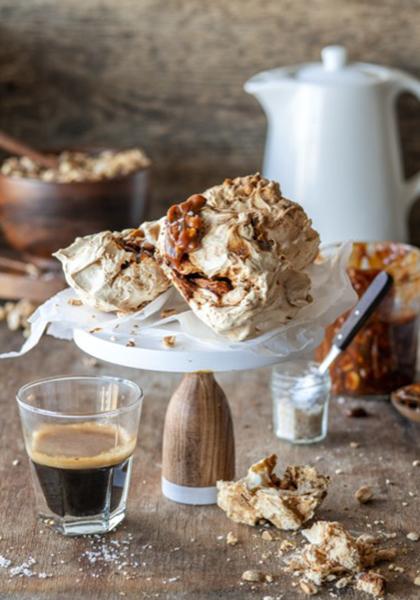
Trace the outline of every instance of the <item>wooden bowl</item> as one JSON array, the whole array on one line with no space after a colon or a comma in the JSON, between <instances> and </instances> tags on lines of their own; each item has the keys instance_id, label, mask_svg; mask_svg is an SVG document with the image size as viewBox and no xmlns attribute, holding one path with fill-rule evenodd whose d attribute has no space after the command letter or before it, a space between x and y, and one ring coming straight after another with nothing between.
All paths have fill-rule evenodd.
<instances>
[{"instance_id":1,"label":"wooden bowl","mask_svg":"<svg viewBox=\"0 0 420 600\"><path fill-rule=\"evenodd\" d=\"M394 406L403 416L412 421L420 423L420 383L414 383L398 389L391 394L391 401Z\"/></svg>"},{"instance_id":2,"label":"wooden bowl","mask_svg":"<svg viewBox=\"0 0 420 600\"><path fill-rule=\"evenodd\" d=\"M30 260L40 263L47 263L55 260L50 257L53 252L68 245L77 237L105 230L118 230L138 226L145 217L148 203L149 166L122 177L92 182L76 182L68 183L46 182L36 179L5 176L0 174L0 206L1 222L6 239L13 248L27 255Z\"/></svg>"}]
</instances>

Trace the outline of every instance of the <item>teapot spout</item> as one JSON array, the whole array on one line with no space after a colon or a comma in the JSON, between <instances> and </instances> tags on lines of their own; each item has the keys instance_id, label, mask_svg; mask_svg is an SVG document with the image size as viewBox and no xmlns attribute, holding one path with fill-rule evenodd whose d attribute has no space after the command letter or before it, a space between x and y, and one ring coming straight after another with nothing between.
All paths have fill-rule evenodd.
<instances>
[{"instance_id":1,"label":"teapot spout","mask_svg":"<svg viewBox=\"0 0 420 600\"><path fill-rule=\"evenodd\" d=\"M265 71L257 74L250 78L244 85L244 90L248 93L255 96L269 117L286 99L290 97L292 81L287 77L287 73L285 69L276 69L269 71Z\"/></svg>"}]
</instances>

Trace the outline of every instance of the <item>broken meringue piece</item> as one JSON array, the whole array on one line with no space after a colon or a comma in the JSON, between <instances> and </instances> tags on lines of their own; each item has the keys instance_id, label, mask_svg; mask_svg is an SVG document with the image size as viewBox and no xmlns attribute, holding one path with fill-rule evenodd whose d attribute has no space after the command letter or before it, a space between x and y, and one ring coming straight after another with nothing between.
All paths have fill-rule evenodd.
<instances>
[{"instance_id":1,"label":"broken meringue piece","mask_svg":"<svg viewBox=\"0 0 420 600\"><path fill-rule=\"evenodd\" d=\"M71 245L64 249L58 250L54 255L62 264L66 281L75 291L84 304L106 312L117 311L123 313L139 310L169 288L170 283L163 273L154 257L155 250L152 237L149 233L158 224L146 222L142 227L135 229L128 229L121 232L106 231L76 239Z\"/></svg>"},{"instance_id":2,"label":"broken meringue piece","mask_svg":"<svg viewBox=\"0 0 420 600\"><path fill-rule=\"evenodd\" d=\"M384 597L386 588L386 581L384 577L380 574L373 571L362 573L357 577L356 584L356 590L364 592L370 594L376 598L380 598Z\"/></svg>"},{"instance_id":3,"label":"broken meringue piece","mask_svg":"<svg viewBox=\"0 0 420 600\"><path fill-rule=\"evenodd\" d=\"M313 262L318 252L319 237L301 206L283 197L278 184L256 174L251 176L228 179L222 184L190 197L184 202L170 208L163 222L157 244L159 258L164 272L200 319L218 333L238 341L258 335L286 323L297 315L300 309L312 301L310 294L311 281L304 269Z\"/></svg>"},{"instance_id":4,"label":"broken meringue piece","mask_svg":"<svg viewBox=\"0 0 420 600\"><path fill-rule=\"evenodd\" d=\"M314 468L307 466L295 466L287 468L283 478L279 478L273 473L277 460L276 455L271 455L250 467L246 476L238 481L234 482L219 481L217 484L218 490L217 502L220 508L225 511L228 517L236 522L255 525L262 520L268 521L280 530L296 530L312 517L326 495L329 481L328 477L318 474Z\"/></svg>"},{"instance_id":5,"label":"broken meringue piece","mask_svg":"<svg viewBox=\"0 0 420 600\"><path fill-rule=\"evenodd\" d=\"M378 541L369 536L361 536L354 538L339 522L317 521L311 528L303 530L302 534L309 542L286 559L286 571L301 574L306 581L311 581L317 586L327 583L334 577L346 578L346 586L353 581L356 589L367 592L376 597L382 597L385 590L385 581L383 577L373 571L366 571L382 560L392 560L396 554L395 548L377 548Z\"/></svg>"}]
</instances>

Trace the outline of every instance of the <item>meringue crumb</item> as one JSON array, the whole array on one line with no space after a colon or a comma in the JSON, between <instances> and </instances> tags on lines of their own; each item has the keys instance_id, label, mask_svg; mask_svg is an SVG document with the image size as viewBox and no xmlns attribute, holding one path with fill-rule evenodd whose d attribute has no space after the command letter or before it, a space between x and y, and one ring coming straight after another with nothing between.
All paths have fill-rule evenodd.
<instances>
[{"instance_id":1,"label":"meringue crumb","mask_svg":"<svg viewBox=\"0 0 420 600\"><path fill-rule=\"evenodd\" d=\"M264 574L262 572L254 570L247 570L242 573L241 579L244 581L253 582L260 582L264 580L265 578Z\"/></svg>"},{"instance_id":2,"label":"meringue crumb","mask_svg":"<svg viewBox=\"0 0 420 600\"><path fill-rule=\"evenodd\" d=\"M237 537L231 531L227 534L226 538L226 542L228 545L235 546L239 541Z\"/></svg>"},{"instance_id":3,"label":"meringue crumb","mask_svg":"<svg viewBox=\"0 0 420 600\"><path fill-rule=\"evenodd\" d=\"M418 533L414 532L409 532L405 537L411 541L415 542L419 541L420 537L420 536Z\"/></svg>"},{"instance_id":4,"label":"meringue crumb","mask_svg":"<svg viewBox=\"0 0 420 600\"><path fill-rule=\"evenodd\" d=\"M162 341L163 345L167 348L171 348L175 346L176 340L176 336L165 336Z\"/></svg>"},{"instance_id":5,"label":"meringue crumb","mask_svg":"<svg viewBox=\"0 0 420 600\"><path fill-rule=\"evenodd\" d=\"M82 306L83 304L81 300L76 298L71 298L68 300L68 304L74 306Z\"/></svg>"},{"instance_id":6,"label":"meringue crumb","mask_svg":"<svg viewBox=\"0 0 420 600\"><path fill-rule=\"evenodd\" d=\"M355 497L358 502L362 504L364 504L372 500L373 496L373 491L371 487L366 485L365 486L361 486L355 493Z\"/></svg>"},{"instance_id":7,"label":"meringue crumb","mask_svg":"<svg viewBox=\"0 0 420 600\"><path fill-rule=\"evenodd\" d=\"M273 541L274 539L273 535L267 530L265 530L265 532L264 530L261 536L262 538L263 539L267 541Z\"/></svg>"}]
</instances>

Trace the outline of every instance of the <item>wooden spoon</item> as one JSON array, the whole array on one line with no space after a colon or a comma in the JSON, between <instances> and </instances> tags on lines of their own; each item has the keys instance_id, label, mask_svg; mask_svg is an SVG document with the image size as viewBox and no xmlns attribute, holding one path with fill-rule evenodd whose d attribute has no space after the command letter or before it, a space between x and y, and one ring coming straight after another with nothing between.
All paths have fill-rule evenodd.
<instances>
[{"instance_id":1,"label":"wooden spoon","mask_svg":"<svg viewBox=\"0 0 420 600\"><path fill-rule=\"evenodd\" d=\"M13 155L25 156L29 158L34 162L46 168L56 168L58 165L58 161L57 157L43 154L43 153L28 146L24 143L0 131L0 148L8 152Z\"/></svg>"}]
</instances>

